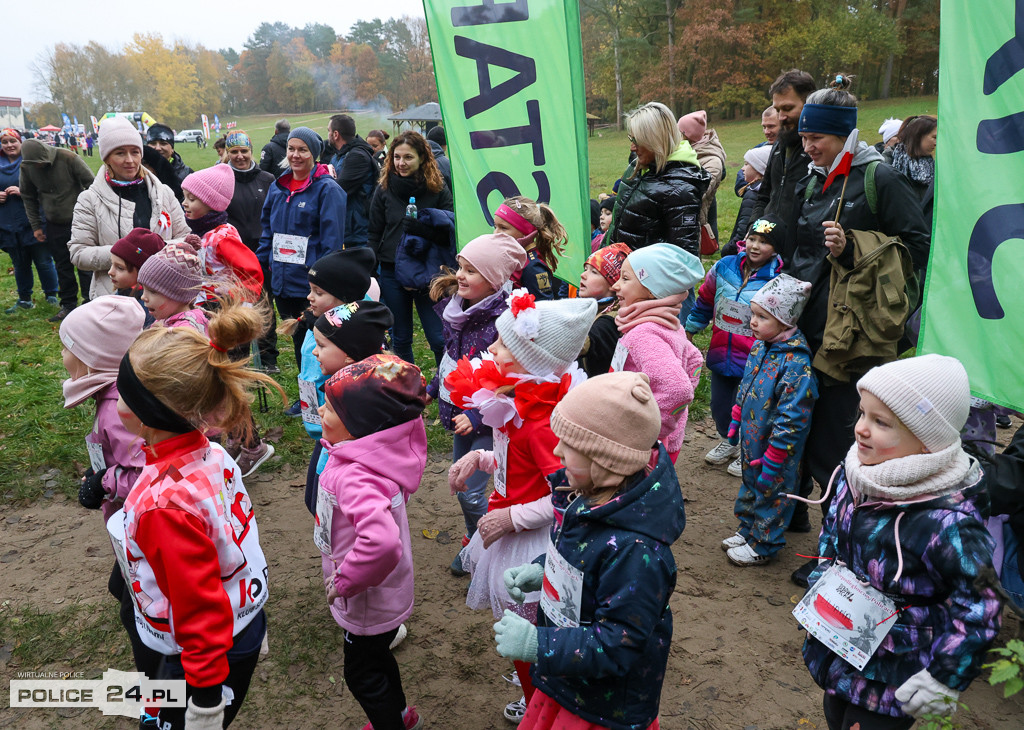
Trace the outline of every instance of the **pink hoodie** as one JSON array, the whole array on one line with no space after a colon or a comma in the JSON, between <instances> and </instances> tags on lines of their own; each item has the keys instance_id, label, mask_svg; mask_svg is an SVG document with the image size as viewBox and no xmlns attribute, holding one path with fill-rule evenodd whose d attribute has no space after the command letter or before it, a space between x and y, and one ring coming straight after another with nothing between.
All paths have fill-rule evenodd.
<instances>
[{"instance_id":1,"label":"pink hoodie","mask_svg":"<svg viewBox=\"0 0 1024 730\"><path fill-rule=\"evenodd\" d=\"M143 441L140 437L128 432L117 413L116 406L119 395L116 384L112 384L96 392L94 396L97 408L93 429L86 439L101 443L107 469L101 482L109 497L102 503L101 508L105 521L119 509L136 481L145 463L145 456L141 449Z\"/></svg>"},{"instance_id":2,"label":"pink hoodie","mask_svg":"<svg viewBox=\"0 0 1024 730\"><path fill-rule=\"evenodd\" d=\"M332 576L340 597L330 605L333 616L341 627L358 635L377 635L396 628L411 615L413 606L413 564L406 503L419 486L425 469L427 450L425 427L420 417L356 440L332 445L321 441L330 456L319 480L319 489L337 500L331 519L331 555L322 555L322 566L325 580Z\"/></svg>"},{"instance_id":3,"label":"pink hoodie","mask_svg":"<svg viewBox=\"0 0 1024 730\"><path fill-rule=\"evenodd\" d=\"M648 375L652 391L662 415L662 425L659 437L669 453L679 452L683 441L688 414L688 406L693 400L704 358L694 344L689 342L683 329L674 330L652 322L642 322L622 335L621 341L628 353L623 369L627 371L641 372Z\"/></svg>"}]
</instances>

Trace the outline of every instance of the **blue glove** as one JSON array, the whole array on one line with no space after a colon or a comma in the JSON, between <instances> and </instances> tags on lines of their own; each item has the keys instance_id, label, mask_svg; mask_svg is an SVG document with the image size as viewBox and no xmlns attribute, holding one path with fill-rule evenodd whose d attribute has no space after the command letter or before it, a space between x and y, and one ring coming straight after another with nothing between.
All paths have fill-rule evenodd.
<instances>
[{"instance_id":1,"label":"blue glove","mask_svg":"<svg viewBox=\"0 0 1024 730\"><path fill-rule=\"evenodd\" d=\"M504 584L511 598L517 603L523 603L525 594L540 590L542 584L544 572L543 567L534 562L507 569L503 574Z\"/></svg>"},{"instance_id":2,"label":"blue glove","mask_svg":"<svg viewBox=\"0 0 1024 730\"><path fill-rule=\"evenodd\" d=\"M538 629L527 620L506 609L502 618L494 627L497 651L502 657L533 663L537 662L538 642Z\"/></svg>"}]
</instances>

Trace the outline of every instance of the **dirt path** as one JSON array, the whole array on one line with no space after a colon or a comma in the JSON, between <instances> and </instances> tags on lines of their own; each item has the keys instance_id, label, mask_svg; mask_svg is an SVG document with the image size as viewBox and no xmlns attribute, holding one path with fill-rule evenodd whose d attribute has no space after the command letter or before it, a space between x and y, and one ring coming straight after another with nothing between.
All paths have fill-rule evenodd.
<instances>
[{"instance_id":1,"label":"dirt path","mask_svg":"<svg viewBox=\"0 0 1024 730\"><path fill-rule=\"evenodd\" d=\"M824 728L820 690L813 684L799 654L803 637L790 613L800 592L787 578L802 561L794 552L812 553L817 534L793 535L781 559L763 568L738 569L729 565L718 543L735 530L732 509L738 483L721 468L705 467L702 456L714 443L711 423L692 424L679 461L680 480L687 499L687 527L675 550L680 572L672 603L675 629L661 708L661 725L667 730ZM0 511L0 677L6 682L20 671L73 670L97 676L108 667L131 670L131 661L106 584L112 561L99 516L58 495L29 508ZM366 720L342 682L341 632L329 617L320 581L318 553L311 540L312 521L300 498L305 474L285 470L248 481L257 508L262 543L270 565L270 657L258 667L247 702L233 728L361 728ZM452 578L447 569L461 538L461 514L444 481L448 463L442 458L430 461L424 484L409 505L416 571L417 604L405 643L396 651L409 700L418 707L429 729L476 730L512 728L500 715L504 704L517 698L519 692L500 678L511 666L495 653L489 612L472 612L463 603L467 579ZM990 730L1021 727L1024 696L1003 700L1000 692L979 679L961 698L971 710L956 716L962 728ZM70 646L43 665L13 645L27 639L10 620L33 612L56 613L68 624L55 630ZM129 720L103 718L98 711L13 710L0 707L0 727L133 727ZM1002 642L1017 629L1016 620L1007 619ZM422 531L439 531L429 540Z\"/></svg>"}]
</instances>

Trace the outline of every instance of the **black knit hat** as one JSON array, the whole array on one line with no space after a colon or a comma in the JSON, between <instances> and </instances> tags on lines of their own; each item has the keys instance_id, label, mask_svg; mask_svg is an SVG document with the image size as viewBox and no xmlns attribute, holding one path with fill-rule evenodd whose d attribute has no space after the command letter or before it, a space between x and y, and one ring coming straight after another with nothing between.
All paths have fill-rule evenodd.
<instances>
[{"instance_id":1,"label":"black knit hat","mask_svg":"<svg viewBox=\"0 0 1024 730\"><path fill-rule=\"evenodd\" d=\"M786 233L786 226L784 222L780 217L770 214L764 214L751 224L748 234L757 234L764 238L777 252L785 241Z\"/></svg>"},{"instance_id":2,"label":"black knit hat","mask_svg":"<svg viewBox=\"0 0 1024 730\"><path fill-rule=\"evenodd\" d=\"M590 215L592 228L598 228L600 221L600 205L596 199L590 199Z\"/></svg>"},{"instance_id":3,"label":"black knit hat","mask_svg":"<svg viewBox=\"0 0 1024 730\"><path fill-rule=\"evenodd\" d=\"M168 142L173 148L174 144L174 134L172 129L166 125L158 123L148 127L146 139L147 144L152 142L159 141Z\"/></svg>"},{"instance_id":4,"label":"black knit hat","mask_svg":"<svg viewBox=\"0 0 1024 730\"><path fill-rule=\"evenodd\" d=\"M381 352L387 330L393 326L393 315L383 303L363 300L341 305L326 312L317 319L315 326L327 339L354 360L358 361Z\"/></svg>"},{"instance_id":5,"label":"black knit hat","mask_svg":"<svg viewBox=\"0 0 1024 730\"><path fill-rule=\"evenodd\" d=\"M603 210L607 210L613 213L615 204L617 198L613 195L609 195L600 202L600 208Z\"/></svg>"},{"instance_id":6,"label":"black knit hat","mask_svg":"<svg viewBox=\"0 0 1024 730\"><path fill-rule=\"evenodd\" d=\"M376 256L368 247L362 246L329 253L315 262L308 272L308 281L345 303L358 301L364 298L370 286L370 280L376 266Z\"/></svg>"}]
</instances>

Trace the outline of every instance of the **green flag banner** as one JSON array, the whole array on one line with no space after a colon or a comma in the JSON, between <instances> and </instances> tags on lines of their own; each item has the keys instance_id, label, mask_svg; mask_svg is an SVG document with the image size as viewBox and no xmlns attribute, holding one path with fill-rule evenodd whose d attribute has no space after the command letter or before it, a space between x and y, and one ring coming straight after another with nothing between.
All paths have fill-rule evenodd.
<instances>
[{"instance_id":1,"label":"green flag banner","mask_svg":"<svg viewBox=\"0 0 1024 730\"><path fill-rule=\"evenodd\" d=\"M459 245L493 229L493 213L506 197L521 195L549 204L568 233L568 242L555 273L559 277L577 286L590 241L589 181L579 6L570 0L512 0L508 2L453 0L423 0L452 172Z\"/></svg>"},{"instance_id":2,"label":"green flag banner","mask_svg":"<svg viewBox=\"0 0 1024 730\"><path fill-rule=\"evenodd\" d=\"M1024 410L1024 325L1024 288L1020 261L1024 253L1024 103L1024 55L1018 51L1024 43L1024 0L992 0L982 5L972 0L943 0L941 7L938 136L935 188L935 219L927 279L920 350L958 357L968 370L973 394L998 404Z\"/></svg>"}]
</instances>

